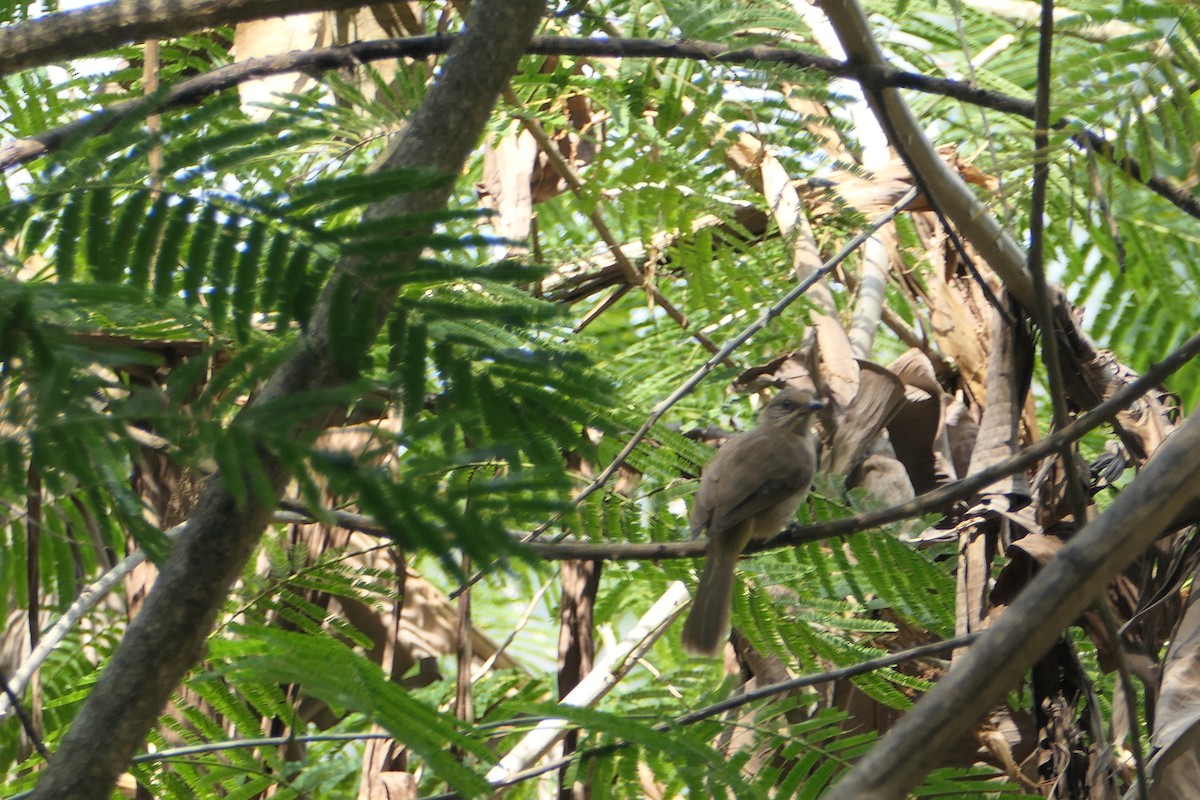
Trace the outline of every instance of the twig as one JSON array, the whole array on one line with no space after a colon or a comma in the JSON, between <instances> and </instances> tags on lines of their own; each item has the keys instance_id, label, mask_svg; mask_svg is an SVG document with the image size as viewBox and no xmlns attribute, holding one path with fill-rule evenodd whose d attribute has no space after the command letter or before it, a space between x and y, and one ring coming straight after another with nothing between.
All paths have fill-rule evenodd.
<instances>
[{"instance_id":1,"label":"twig","mask_svg":"<svg viewBox=\"0 0 1200 800\"><path fill-rule=\"evenodd\" d=\"M951 503L969 498L974 493L999 479L1025 468L1053 453L1066 442L1075 441L1106 422L1146 393L1156 387L1200 354L1200 334L1197 334L1143 374L1071 424L1015 454L979 472L898 505L813 525L790 525L779 535L767 541L751 543L744 551L749 554L853 533L938 511ZM528 534L522 544L536 555L546 560L660 560L696 557L703 554L707 543L703 540L638 543L533 542ZM295 522L331 514L339 526L375 535L383 534L382 526L369 517L343 512L309 512L295 499L280 504L290 509L299 509L303 514L287 518L276 517L278 521Z\"/></svg>"},{"instance_id":2,"label":"twig","mask_svg":"<svg viewBox=\"0 0 1200 800\"><path fill-rule=\"evenodd\" d=\"M689 594L682 582L675 581L669 588L642 617L637 624L615 647L602 651L601 657L593 668L561 701L559 705L580 707L593 705L606 694L638 661L652 646L690 600ZM550 718L542 721L513 748L485 777L496 786L506 785L514 775L519 773L544 755L569 729L568 721L561 718Z\"/></svg>"},{"instance_id":3,"label":"twig","mask_svg":"<svg viewBox=\"0 0 1200 800\"><path fill-rule=\"evenodd\" d=\"M917 195L915 187L904 195L899 201L846 244L838 253L774 304L755 321L731 340L670 395L656 406L646 421L609 465L573 499L577 507L607 482L624 463L653 427L673 405L689 393L729 355L734 352L785 310L819 280L832 271L880 228L896 216Z\"/></svg>"},{"instance_id":4,"label":"twig","mask_svg":"<svg viewBox=\"0 0 1200 800\"><path fill-rule=\"evenodd\" d=\"M702 330L693 330L691 324L684 315L670 300L665 297L657 286L647 280L645 274L630 262L596 205L585 212L599 236L612 253L628 284L642 288L654 303L660 307L683 329L711 353L718 353L718 348ZM515 109L517 117L526 131L533 137L542 153L576 196L582 199L584 184L582 178L566 160L537 120L526 115L524 106L510 86L504 90L505 101ZM728 361L729 366L736 369L737 365Z\"/></svg>"},{"instance_id":5,"label":"twig","mask_svg":"<svg viewBox=\"0 0 1200 800\"><path fill-rule=\"evenodd\" d=\"M613 460L593 481L574 497L573 506L578 507L592 494L607 483L655 425L673 405L693 390L709 374L730 355L762 329L826 275L834 269L878 230L898 214L918 194L915 186L886 212L865 229L861 231L834 256L800 283L718 351L669 396L658 404L645 422ZM532 542L553 525L560 515L544 523L525 537L522 542ZM480 580L484 573L479 571L448 595L451 599Z\"/></svg>"},{"instance_id":6,"label":"twig","mask_svg":"<svg viewBox=\"0 0 1200 800\"><path fill-rule=\"evenodd\" d=\"M1030 243L1026 261L1033 283L1037 323L1041 333L1042 354L1047 373L1054 426L1059 430L1068 424L1065 387L1057 337L1044 266L1044 215L1049 174L1049 131L1051 64L1054 31L1053 0L1043 0L1041 5L1034 121L1034 162L1030 201ZM1087 523L1086 510L1087 506L1074 457L1075 451L1071 442L1066 442L1060 450L1067 490L1075 517L1076 528Z\"/></svg>"},{"instance_id":7,"label":"twig","mask_svg":"<svg viewBox=\"0 0 1200 800\"><path fill-rule=\"evenodd\" d=\"M1107 634L1112 644L1114 657L1117 663L1118 680L1120 681L1125 708L1130 724L1129 737L1129 749L1132 755L1137 776L1136 789L1139 800L1149 800L1149 784L1147 776L1145 753L1142 746L1141 735L1139 727L1139 712L1136 689L1134 684L1127 654L1122 642L1122 636L1118 628L1112 603L1106 595L1097 599L1097 607Z\"/></svg>"},{"instance_id":8,"label":"twig","mask_svg":"<svg viewBox=\"0 0 1200 800\"><path fill-rule=\"evenodd\" d=\"M1053 453L1065 441L1077 440L1108 420L1184 366L1200 352L1200 334L1196 335L1126 386L1067 427L983 471L899 505L810 526L792 525L773 539L746 547L749 554L857 532L921 515L970 496L974 492ZM523 545L543 559L632 560L658 560L696 557L704 553L705 540L625 544L558 543L548 544L529 542ZM85 588L44 637L15 674L12 682L18 695L27 684L28 679L65 635L108 591L146 557L138 549L96 581ZM275 522L307 522L330 514L340 527L380 536L384 528L367 516L338 511L309 512L297 499L280 502L287 510L275 516ZM183 523L165 532L172 540L182 532ZM8 697L0 697L0 718L8 711Z\"/></svg>"},{"instance_id":9,"label":"twig","mask_svg":"<svg viewBox=\"0 0 1200 800\"><path fill-rule=\"evenodd\" d=\"M147 560L143 550L136 550L94 582L83 589L68 608L42 637L38 644L12 676L11 686L14 697L19 697L43 662L74 626L85 615L118 583L135 568ZM182 532L186 523L181 523L164 534L170 539L176 539ZM11 707L11 701L6 692L6 697L0 698L0 719Z\"/></svg>"},{"instance_id":10,"label":"twig","mask_svg":"<svg viewBox=\"0 0 1200 800\"><path fill-rule=\"evenodd\" d=\"M38 753L44 760L48 760L50 756L32 720L22 705L18 696L2 673L0 673L0 687L19 720L28 738Z\"/></svg>"}]
</instances>

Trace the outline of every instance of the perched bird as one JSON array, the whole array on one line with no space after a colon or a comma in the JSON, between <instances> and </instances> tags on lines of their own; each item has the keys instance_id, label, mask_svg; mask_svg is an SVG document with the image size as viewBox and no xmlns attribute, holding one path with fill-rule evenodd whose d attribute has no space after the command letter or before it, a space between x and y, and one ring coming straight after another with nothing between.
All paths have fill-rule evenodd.
<instances>
[{"instance_id":1,"label":"perched bird","mask_svg":"<svg viewBox=\"0 0 1200 800\"><path fill-rule=\"evenodd\" d=\"M762 413L758 426L727 441L708 464L694 498L689 522L694 538L707 530L708 541L704 566L691 611L683 627L682 642L686 651L698 655L716 655L728 634L733 583L737 559L750 541L767 539L778 533L793 516L810 489L817 463L816 443L810 427L813 415L824 406L809 391L788 387L775 396Z\"/></svg>"}]
</instances>

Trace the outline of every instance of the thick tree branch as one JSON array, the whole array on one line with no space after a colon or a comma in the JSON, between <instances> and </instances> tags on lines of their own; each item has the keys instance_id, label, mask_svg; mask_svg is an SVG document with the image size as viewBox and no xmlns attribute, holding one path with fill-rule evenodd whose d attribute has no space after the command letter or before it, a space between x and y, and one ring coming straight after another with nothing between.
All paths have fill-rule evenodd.
<instances>
[{"instance_id":1,"label":"thick tree branch","mask_svg":"<svg viewBox=\"0 0 1200 800\"><path fill-rule=\"evenodd\" d=\"M274 455L260 448L258 469L273 490L272 498L254 492L239 503L218 475L203 494L179 541L172 547L152 591L35 789L34 798L104 799L181 679L202 655L206 638L233 581L239 576L270 519L289 474ZM545 5L539 0L478 0L472 6L466 33L452 50L440 76L386 158L384 169L430 168L455 176L480 136L491 109L525 49ZM344 363L357 361L331 345L330 316L333 297L347 297L343 282L353 281L352 312L375 321L377 331L396 296L394 287L380 285L379 271L360 275L358 262L351 259L339 265L296 349L272 377L256 402L241 413L250 415L302 393L340 385L349 379ZM442 209L451 189L449 183L437 189L392 197L368 208L366 216L377 221ZM401 271L417 260L416 252L400 255L388 266ZM324 424L324 419L314 417L295 430L296 435ZM421 235L424 231L412 227L397 234Z\"/></svg>"},{"instance_id":2,"label":"thick tree branch","mask_svg":"<svg viewBox=\"0 0 1200 800\"><path fill-rule=\"evenodd\" d=\"M208 27L303 12L359 7L364 0L115 0L78 9L44 16L0 28L0 76L31 67L62 62L149 38L170 38Z\"/></svg>"},{"instance_id":3,"label":"thick tree branch","mask_svg":"<svg viewBox=\"0 0 1200 800\"><path fill-rule=\"evenodd\" d=\"M1160 534L1200 491L1195 475L1200 465L1200 424L1193 418L1166 441L1134 483L1115 501L1109 511L1081 531L1036 578L961 662L879 743L829 795L836 800L870 800L903 796L930 768L937 753L976 722L1102 591L1112 577ZM963 185L930 157L934 151L898 91L878 85L868 89L871 105L930 201L952 221L1001 278L1011 294L1026 310L1034 313L1047 292L1025 268L1019 246ZM1096 362L1095 348L1081 332L1057 289L1052 295L1053 319L1045 320L1043 338L1058 338L1073 359L1069 390L1081 407L1092 407L1114 390L1120 379L1110 370L1083 368ZM886 61L856 0L842 0L827 7L849 57L859 62L865 71L886 69Z\"/></svg>"},{"instance_id":4,"label":"thick tree branch","mask_svg":"<svg viewBox=\"0 0 1200 800\"><path fill-rule=\"evenodd\" d=\"M1192 417L1165 441L1132 484L1117 496L1110 508L1071 539L945 677L906 714L826 797L830 800L879 800L903 798L933 766L939 754L961 739L999 701L1069 625L1095 601L1116 574L1142 552L1200 492L1200 418Z\"/></svg>"},{"instance_id":5,"label":"thick tree branch","mask_svg":"<svg viewBox=\"0 0 1200 800\"><path fill-rule=\"evenodd\" d=\"M1038 292L1025 263L1025 254L1009 232L996 219L959 176L950 171L924 133L899 91L884 85L880 78L888 69L882 49L874 39L862 8L853 0L829 3L826 10L851 61L858 64L869 103L919 186L935 209L966 239L1004 283L1010 295L1031 315L1036 316ZM1118 389L1122 380L1117 370L1102 358L1096 346L1081 329L1061 289L1053 286L1049 291L1054 320L1051 329L1041 331L1044 336L1058 336L1064 360L1063 375L1070 398L1081 408L1091 409ZM1114 428L1133 452L1139 447L1135 424L1117 416ZM1158 413L1150 403L1138 412Z\"/></svg>"}]
</instances>

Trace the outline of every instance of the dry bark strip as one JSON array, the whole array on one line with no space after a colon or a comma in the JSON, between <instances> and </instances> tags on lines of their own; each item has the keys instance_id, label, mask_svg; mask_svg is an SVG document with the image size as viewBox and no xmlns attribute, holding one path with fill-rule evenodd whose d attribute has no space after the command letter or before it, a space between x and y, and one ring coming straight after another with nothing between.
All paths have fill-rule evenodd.
<instances>
[{"instance_id":1,"label":"dry bark strip","mask_svg":"<svg viewBox=\"0 0 1200 800\"><path fill-rule=\"evenodd\" d=\"M242 571L268 523L288 478L287 469L270 453L260 452L259 468L276 493L270 501L253 494L239 504L219 478L210 482L183 534L164 563L160 577L34 791L34 800L65 797L103 800L155 721L172 691L201 656L211 627L233 581ZM497 97L516 67L545 8L541 0L480 0L473 5L466 34L456 44L442 74L386 158L384 169L424 167L455 175L478 140ZM320 301L309 328L290 357L271 378L255 406L281 401L295 394L343 384L347 378L330 343L330 306L340 281L353 280L358 288L355 312L382 323L396 293L359 274L356 261L340 264ZM394 196L369 208L366 217L376 220L425 213L443 208L452 187L448 184L431 191ZM399 257L394 268L403 269L417 257L413 254ZM303 424L310 429L325 424L323 419L312 419Z\"/></svg>"}]
</instances>

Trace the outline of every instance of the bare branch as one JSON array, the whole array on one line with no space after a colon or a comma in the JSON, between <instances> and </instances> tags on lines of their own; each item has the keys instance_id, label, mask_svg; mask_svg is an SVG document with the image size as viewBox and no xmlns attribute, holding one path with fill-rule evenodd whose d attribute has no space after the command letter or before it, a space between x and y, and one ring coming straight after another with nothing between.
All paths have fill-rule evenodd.
<instances>
[{"instance_id":1,"label":"bare branch","mask_svg":"<svg viewBox=\"0 0 1200 800\"><path fill-rule=\"evenodd\" d=\"M904 797L933 765L940 752L962 738L1021 678L1024 673L1104 590L1116 574L1148 546L1198 493L1196 476L1200 467L1200 418L1192 417L1164 442L1132 484L1117 496L1110 508L1069 541L945 677L906 714L826 797L830 800L889 800Z\"/></svg>"}]
</instances>

